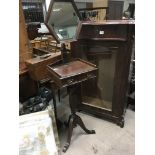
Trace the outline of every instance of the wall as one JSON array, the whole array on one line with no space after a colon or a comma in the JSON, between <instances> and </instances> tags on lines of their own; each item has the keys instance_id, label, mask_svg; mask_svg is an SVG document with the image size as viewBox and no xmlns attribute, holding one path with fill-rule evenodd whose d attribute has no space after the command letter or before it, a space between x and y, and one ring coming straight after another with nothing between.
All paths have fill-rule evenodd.
<instances>
[{"instance_id":1,"label":"wall","mask_svg":"<svg viewBox=\"0 0 155 155\"><path fill-rule=\"evenodd\" d=\"M78 2L76 2L76 5L78 9L82 8L86 8L86 3Z\"/></svg>"},{"instance_id":2,"label":"wall","mask_svg":"<svg viewBox=\"0 0 155 155\"><path fill-rule=\"evenodd\" d=\"M135 3L135 0L110 0L113 1L124 1L124 5L123 12L126 10L127 10L129 3Z\"/></svg>"},{"instance_id":3,"label":"wall","mask_svg":"<svg viewBox=\"0 0 155 155\"><path fill-rule=\"evenodd\" d=\"M94 0L93 3L93 7L107 7L108 3L108 0ZM106 10L100 10L99 13L99 19L102 20L104 19L106 14Z\"/></svg>"}]
</instances>

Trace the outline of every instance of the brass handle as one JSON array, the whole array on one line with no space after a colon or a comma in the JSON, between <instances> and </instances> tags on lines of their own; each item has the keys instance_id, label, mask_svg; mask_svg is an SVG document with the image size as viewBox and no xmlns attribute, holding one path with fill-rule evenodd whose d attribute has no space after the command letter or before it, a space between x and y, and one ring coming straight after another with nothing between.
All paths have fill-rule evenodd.
<instances>
[{"instance_id":1,"label":"brass handle","mask_svg":"<svg viewBox=\"0 0 155 155\"><path fill-rule=\"evenodd\" d=\"M72 79L70 79L66 82L69 84L73 83L74 80Z\"/></svg>"},{"instance_id":2,"label":"brass handle","mask_svg":"<svg viewBox=\"0 0 155 155\"><path fill-rule=\"evenodd\" d=\"M95 76L92 74L87 74L87 79L93 78Z\"/></svg>"}]
</instances>

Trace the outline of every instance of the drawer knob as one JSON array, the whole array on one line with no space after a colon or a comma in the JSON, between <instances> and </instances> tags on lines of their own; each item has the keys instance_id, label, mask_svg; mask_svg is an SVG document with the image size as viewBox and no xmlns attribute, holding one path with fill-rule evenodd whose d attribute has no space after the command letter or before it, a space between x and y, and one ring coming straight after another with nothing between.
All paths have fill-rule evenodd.
<instances>
[{"instance_id":1,"label":"drawer knob","mask_svg":"<svg viewBox=\"0 0 155 155\"><path fill-rule=\"evenodd\" d=\"M93 77L93 75L91 74L87 74L87 79L89 79Z\"/></svg>"},{"instance_id":2,"label":"drawer knob","mask_svg":"<svg viewBox=\"0 0 155 155\"><path fill-rule=\"evenodd\" d=\"M66 82L69 84L73 83L73 79L71 79Z\"/></svg>"},{"instance_id":3,"label":"drawer knob","mask_svg":"<svg viewBox=\"0 0 155 155\"><path fill-rule=\"evenodd\" d=\"M99 31L99 34L102 35L104 34L104 31Z\"/></svg>"}]
</instances>

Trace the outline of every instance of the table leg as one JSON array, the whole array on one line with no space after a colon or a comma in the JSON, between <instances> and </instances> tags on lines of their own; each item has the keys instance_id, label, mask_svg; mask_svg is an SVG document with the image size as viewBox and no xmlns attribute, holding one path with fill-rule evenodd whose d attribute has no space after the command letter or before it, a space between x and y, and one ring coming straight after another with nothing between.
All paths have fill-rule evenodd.
<instances>
[{"instance_id":1,"label":"table leg","mask_svg":"<svg viewBox=\"0 0 155 155\"><path fill-rule=\"evenodd\" d=\"M77 97L76 95L80 89L79 90L80 86L81 85L72 85L74 86L69 86L68 89L69 98L69 102L71 110L71 114L72 113L69 117L68 124L69 124L68 133L67 141L63 149L63 152L66 152L70 145L72 134L74 126L75 128L78 124L87 134L95 134L95 130L88 130L84 124L82 120L76 113L76 108L77 110L76 105Z\"/></svg>"},{"instance_id":2,"label":"table leg","mask_svg":"<svg viewBox=\"0 0 155 155\"><path fill-rule=\"evenodd\" d=\"M70 145L72 134L74 126L75 128L78 124L87 134L95 134L95 130L88 130L84 124L82 120L79 116L74 113L72 114L71 114L69 118L69 122L68 135L66 144L64 145L63 152L66 152Z\"/></svg>"}]
</instances>

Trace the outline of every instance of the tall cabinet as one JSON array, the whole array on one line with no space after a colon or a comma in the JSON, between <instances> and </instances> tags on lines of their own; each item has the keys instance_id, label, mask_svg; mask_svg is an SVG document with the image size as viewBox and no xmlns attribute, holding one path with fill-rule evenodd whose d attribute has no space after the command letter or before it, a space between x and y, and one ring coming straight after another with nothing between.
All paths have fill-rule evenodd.
<instances>
[{"instance_id":1,"label":"tall cabinet","mask_svg":"<svg viewBox=\"0 0 155 155\"><path fill-rule=\"evenodd\" d=\"M126 105L126 97L128 86L128 80L132 48L134 32L134 21L122 20L113 20L115 21L92 22L90 21L86 22L82 22L79 24L76 36L77 36L77 40L72 42L71 45L72 57L77 58L81 58L85 60L89 61L97 65L98 69L97 77L95 79L91 79L86 82L83 82L79 88L79 92L81 92L79 97L79 101L76 101L78 110L81 110L94 115L107 119L114 122L121 127L125 126L124 125L124 117Z\"/></svg>"}]
</instances>

